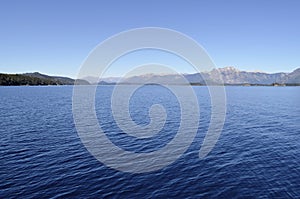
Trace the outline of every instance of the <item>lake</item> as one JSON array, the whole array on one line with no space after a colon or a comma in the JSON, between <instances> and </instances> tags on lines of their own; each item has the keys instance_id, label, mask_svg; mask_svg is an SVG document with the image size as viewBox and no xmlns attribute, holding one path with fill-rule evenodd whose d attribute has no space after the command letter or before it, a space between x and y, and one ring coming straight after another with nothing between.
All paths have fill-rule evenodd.
<instances>
[{"instance_id":1,"label":"lake","mask_svg":"<svg viewBox=\"0 0 300 199\"><path fill-rule=\"evenodd\" d=\"M192 87L198 98L200 111L198 131L193 141L185 153L174 162L159 170L145 173L128 173L115 170L98 161L85 147L78 136L72 114L72 86L38 86L27 87L0 87L0 198L64 198L68 197L77 198L234 198L300 198L300 87L226 87L227 103L227 110L225 123L221 136L212 151L203 159L199 159L199 151L210 121L210 98L206 87ZM96 95L96 111L100 126L106 131L109 138L115 144L126 150L145 153L160 149L173 139L180 125L180 108L175 96L166 88L155 85L149 85L141 88L136 92L130 101L130 113L134 122L140 125L147 125L150 121L148 114L149 108L154 104L160 104L165 107L167 115L166 122L161 132L151 138L144 140L131 138L125 135L116 124L112 115L110 99L114 86L99 86Z\"/></svg>"}]
</instances>

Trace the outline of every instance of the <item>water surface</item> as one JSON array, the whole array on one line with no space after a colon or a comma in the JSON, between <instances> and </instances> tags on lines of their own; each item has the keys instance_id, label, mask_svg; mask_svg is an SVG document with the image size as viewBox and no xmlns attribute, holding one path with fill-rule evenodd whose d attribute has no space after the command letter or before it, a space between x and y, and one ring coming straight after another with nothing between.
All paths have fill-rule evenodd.
<instances>
[{"instance_id":1,"label":"water surface","mask_svg":"<svg viewBox=\"0 0 300 199\"><path fill-rule=\"evenodd\" d=\"M85 148L78 137L73 120L72 111L72 86L38 86L36 87L0 87L0 198L63 198L67 197L78 198L135 198L165 197L177 198L300 198L300 192L300 101L300 87L226 87L227 97L227 115L223 131L220 138L212 152L204 159L198 159L198 153L209 124L210 110L210 104L209 95L205 87L193 87L198 97L200 110L200 123L197 135L187 152L172 164L158 171L142 174L133 174L120 172L107 167L95 159ZM159 149L172 139L179 127L180 117L180 110L178 102L173 94L164 88L157 86L147 86L140 89L132 98L130 102L131 115L136 124L145 125L149 123L148 111L150 106L156 103L162 104L166 109L168 116L163 130L152 139L144 141L130 138L122 133L114 122L110 108L110 97L114 86L102 86L97 90L96 101L97 114L101 126L113 142L124 149L139 152L147 152Z\"/></svg>"}]
</instances>

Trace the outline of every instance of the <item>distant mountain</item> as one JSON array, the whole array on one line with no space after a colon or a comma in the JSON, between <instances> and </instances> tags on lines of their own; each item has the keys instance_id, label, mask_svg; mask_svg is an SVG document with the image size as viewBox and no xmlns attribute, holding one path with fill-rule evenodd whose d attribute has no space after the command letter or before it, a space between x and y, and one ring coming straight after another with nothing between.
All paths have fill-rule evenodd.
<instances>
[{"instance_id":1,"label":"distant mountain","mask_svg":"<svg viewBox=\"0 0 300 199\"><path fill-rule=\"evenodd\" d=\"M275 83L283 84L288 82L289 77L289 73L274 73L272 74L260 72L251 72L241 71L232 67L224 67L226 68L215 69L211 71L206 73L188 75L184 76L191 82L199 81L204 84L205 83L202 77L202 76L210 83L219 82L213 77L218 73L218 71L224 83L225 84L256 84L265 85ZM300 84L300 79L299 82Z\"/></svg>"},{"instance_id":2,"label":"distant mountain","mask_svg":"<svg viewBox=\"0 0 300 199\"><path fill-rule=\"evenodd\" d=\"M72 79L67 77L54 76L50 76L36 72L35 73L15 74L0 74L0 85L4 85L6 86L13 85L17 86L18 85L74 85L74 83L82 85L88 85L89 83L88 81L79 79L77 80Z\"/></svg>"},{"instance_id":3,"label":"distant mountain","mask_svg":"<svg viewBox=\"0 0 300 199\"><path fill-rule=\"evenodd\" d=\"M83 78L81 78L87 81L92 84L97 84L99 80L99 79L100 78L91 76L87 76Z\"/></svg>"},{"instance_id":4,"label":"distant mountain","mask_svg":"<svg viewBox=\"0 0 300 199\"><path fill-rule=\"evenodd\" d=\"M284 84L295 84L300 85L300 68L290 73L275 73L271 74L262 72L251 72L241 71L233 67L226 67L224 68L215 69L209 72L198 73L192 74L184 74L183 76L187 79L190 84L202 85L207 84L219 84L221 78L225 85L241 85L245 84L256 85L261 85ZM175 74L166 75L148 74L130 77L123 79L115 78L116 81L111 80L109 82L104 79L101 79L101 84L111 83L115 83L119 81L125 84L137 84L147 82L158 82L168 84L175 84L179 81L176 80L181 77ZM205 83L204 78L206 81Z\"/></svg>"},{"instance_id":5,"label":"distant mountain","mask_svg":"<svg viewBox=\"0 0 300 199\"><path fill-rule=\"evenodd\" d=\"M174 84L178 84L179 75L175 74L164 75L150 74L139 75L123 79L120 77L113 77L103 78L98 82L99 78L93 77L89 77L82 79L78 79L76 80L71 78L58 76L50 76L36 72L32 73L18 74L0 74L0 85L72 85L75 83L81 85L95 84L106 85L112 85L119 82L125 84L136 84L151 83ZM297 69L290 73L275 73L271 74L262 72L251 72L241 71L233 67L227 67L223 68L215 69L209 72L205 72L192 74L185 74L183 75L191 85L220 84L220 79L222 79L225 85L300 85L300 68Z\"/></svg>"},{"instance_id":6,"label":"distant mountain","mask_svg":"<svg viewBox=\"0 0 300 199\"><path fill-rule=\"evenodd\" d=\"M180 76L175 74L163 75L150 74L147 74L143 75L135 76L123 79L119 82L122 83L137 84L146 82L150 83L154 83L171 84L178 84L179 81L177 80L181 77Z\"/></svg>"},{"instance_id":7,"label":"distant mountain","mask_svg":"<svg viewBox=\"0 0 300 199\"><path fill-rule=\"evenodd\" d=\"M292 84L296 84L298 83L299 85L300 81L300 68L299 68L295 70L291 73L289 73L287 83Z\"/></svg>"},{"instance_id":8,"label":"distant mountain","mask_svg":"<svg viewBox=\"0 0 300 199\"><path fill-rule=\"evenodd\" d=\"M115 83L119 81L120 80L122 79L119 77L111 77L101 78L100 82L98 77L88 76L87 77L81 78L87 81L92 84L102 84L102 83L104 84L109 83L107 84L114 83Z\"/></svg>"},{"instance_id":9,"label":"distant mountain","mask_svg":"<svg viewBox=\"0 0 300 199\"><path fill-rule=\"evenodd\" d=\"M255 84L264 84L281 83L285 83L287 79L288 74L284 73L277 73L271 74L259 72L250 72L240 71L232 67L226 67L228 68L223 68L219 69L219 73L220 72L223 79L224 83L229 84L242 84L246 83Z\"/></svg>"}]
</instances>

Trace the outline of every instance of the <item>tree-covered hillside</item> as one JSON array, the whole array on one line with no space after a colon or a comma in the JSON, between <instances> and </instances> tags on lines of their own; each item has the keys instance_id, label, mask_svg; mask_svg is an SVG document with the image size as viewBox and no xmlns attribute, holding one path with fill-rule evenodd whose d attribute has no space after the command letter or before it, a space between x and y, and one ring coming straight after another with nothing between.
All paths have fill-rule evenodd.
<instances>
[{"instance_id":1,"label":"tree-covered hillside","mask_svg":"<svg viewBox=\"0 0 300 199\"><path fill-rule=\"evenodd\" d=\"M19 74L1 74L0 72L0 85L5 86L11 86L30 85L73 85L75 82L75 80L70 78L62 77L55 77L44 75L39 73ZM83 85L89 84L87 81L83 80L77 80L76 83L79 84L85 84Z\"/></svg>"}]
</instances>

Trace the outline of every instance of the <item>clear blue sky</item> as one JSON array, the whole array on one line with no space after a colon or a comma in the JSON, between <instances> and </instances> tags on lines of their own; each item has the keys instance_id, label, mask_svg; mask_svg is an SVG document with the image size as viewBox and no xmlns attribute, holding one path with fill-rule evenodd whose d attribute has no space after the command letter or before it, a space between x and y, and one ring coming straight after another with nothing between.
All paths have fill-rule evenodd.
<instances>
[{"instance_id":1,"label":"clear blue sky","mask_svg":"<svg viewBox=\"0 0 300 199\"><path fill-rule=\"evenodd\" d=\"M296 0L221 0L183 0L179 1L173 0L117 0L96 1L56 0L25 0L0 0L0 72L19 73L37 71L48 74L75 77L81 64L91 50L103 40L117 33L128 29L149 26L154 26L174 29L190 36L200 43L207 51L218 67L234 66L239 69L252 71L257 70L269 72L290 71L300 66L300 1Z\"/></svg>"}]
</instances>

